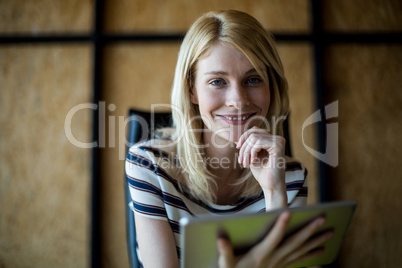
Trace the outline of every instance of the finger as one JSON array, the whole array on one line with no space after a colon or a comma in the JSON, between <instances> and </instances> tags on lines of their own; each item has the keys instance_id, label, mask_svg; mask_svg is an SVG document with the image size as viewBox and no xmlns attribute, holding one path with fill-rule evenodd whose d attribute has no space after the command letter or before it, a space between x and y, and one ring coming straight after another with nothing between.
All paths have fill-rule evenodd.
<instances>
[{"instance_id":1,"label":"finger","mask_svg":"<svg viewBox=\"0 0 402 268\"><path fill-rule=\"evenodd\" d=\"M248 143L244 143L243 141L238 143L241 144L241 147L239 147L239 156L238 161L240 165L241 163L244 167L243 163L244 165L244 159L246 148L247 150Z\"/></svg>"},{"instance_id":2,"label":"finger","mask_svg":"<svg viewBox=\"0 0 402 268\"><path fill-rule=\"evenodd\" d=\"M220 268L230 268L234 267L235 263L235 257L233 252L233 248L231 244L227 239L223 238L218 238L217 242L218 252L219 253L218 264Z\"/></svg>"},{"instance_id":3,"label":"finger","mask_svg":"<svg viewBox=\"0 0 402 268\"><path fill-rule=\"evenodd\" d=\"M256 162L258 158L258 154L263 150L263 147L256 142L251 149L250 156L250 160L251 164L255 163ZM262 160L261 163L263 162Z\"/></svg>"},{"instance_id":4,"label":"finger","mask_svg":"<svg viewBox=\"0 0 402 268\"><path fill-rule=\"evenodd\" d=\"M267 150L270 154L278 154L284 151L286 141L282 136L274 135L262 130L254 130L253 132L247 131L249 132L246 132L242 135L240 140L239 140L237 148L240 149L246 144L251 143L249 142L254 142L254 144L258 144L260 148ZM258 142L254 141L256 140L251 138L255 136L258 140Z\"/></svg>"},{"instance_id":5,"label":"finger","mask_svg":"<svg viewBox=\"0 0 402 268\"><path fill-rule=\"evenodd\" d=\"M245 168L249 167L251 159L251 157L250 153L252 149L255 145L255 137L251 136L248 141L244 144L242 148L243 150L243 165Z\"/></svg>"},{"instance_id":6,"label":"finger","mask_svg":"<svg viewBox=\"0 0 402 268\"><path fill-rule=\"evenodd\" d=\"M251 134L259 132L260 133L269 133L266 130L260 129L255 126L250 129L244 132L239 139L237 143L237 149L240 149L247 140Z\"/></svg>"},{"instance_id":7,"label":"finger","mask_svg":"<svg viewBox=\"0 0 402 268\"><path fill-rule=\"evenodd\" d=\"M296 250L309 239L313 236L316 231L325 223L325 218L321 216L305 226L301 230L297 232L287 239L286 239L284 244L279 248L275 257L277 262L278 262Z\"/></svg>"},{"instance_id":8,"label":"finger","mask_svg":"<svg viewBox=\"0 0 402 268\"><path fill-rule=\"evenodd\" d=\"M307 256L311 255L311 253L323 248L322 246L324 243L332 238L334 234L332 230L331 231L327 231L310 239L297 250L286 257L286 262L289 263L293 263L293 262L302 258L307 255Z\"/></svg>"},{"instance_id":9,"label":"finger","mask_svg":"<svg viewBox=\"0 0 402 268\"><path fill-rule=\"evenodd\" d=\"M258 141L258 137L259 136L251 135L248 139L243 145L240 150L242 157L242 162L244 167L249 167L249 166L251 162L251 153L252 149L256 146L256 144Z\"/></svg>"},{"instance_id":10,"label":"finger","mask_svg":"<svg viewBox=\"0 0 402 268\"><path fill-rule=\"evenodd\" d=\"M257 128L253 128L244 133L239 140L237 148L239 149L238 163L243 165L245 167L249 167L257 158L258 160L258 155L261 150L265 150L271 155L282 155L285 141L283 137L269 134L267 131Z\"/></svg>"},{"instance_id":11,"label":"finger","mask_svg":"<svg viewBox=\"0 0 402 268\"><path fill-rule=\"evenodd\" d=\"M257 160L261 160L259 163L263 164L264 162L263 156L269 154L267 150L271 145L274 145L271 140L271 137L267 136L262 136L254 134L250 136L248 140L252 141L251 142L247 142L247 146L245 150L249 155L248 158L249 165L250 165L257 162ZM266 152L266 153L259 155L262 151ZM246 146L246 143L245 145L242 146Z\"/></svg>"},{"instance_id":12,"label":"finger","mask_svg":"<svg viewBox=\"0 0 402 268\"><path fill-rule=\"evenodd\" d=\"M284 153L285 144L286 140L281 136L275 135L271 135L270 138L270 142L265 144L264 143L264 148L267 149L267 150L269 154L274 156L279 155L283 155Z\"/></svg>"},{"instance_id":13,"label":"finger","mask_svg":"<svg viewBox=\"0 0 402 268\"><path fill-rule=\"evenodd\" d=\"M301 262L316 257L325 253L325 249L322 247L315 249L305 254L298 258L285 263L283 263L282 267L287 267Z\"/></svg>"},{"instance_id":14,"label":"finger","mask_svg":"<svg viewBox=\"0 0 402 268\"><path fill-rule=\"evenodd\" d=\"M251 254L252 254L260 258L263 256L269 258L273 252L282 241L284 237L286 229L289 223L291 216L290 212L286 211L279 215L279 216L272 228L263 240L256 246L251 250Z\"/></svg>"}]
</instances>

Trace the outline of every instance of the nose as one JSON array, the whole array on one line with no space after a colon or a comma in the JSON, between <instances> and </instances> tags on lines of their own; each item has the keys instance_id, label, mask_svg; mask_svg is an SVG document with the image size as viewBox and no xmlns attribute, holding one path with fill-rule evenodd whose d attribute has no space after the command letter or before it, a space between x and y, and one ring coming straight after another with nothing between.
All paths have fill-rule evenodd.
<instances>
[{"instance_id":1,"label":"nose","mask_svg":"<svg viewBox=\"0 0 402 268\"><path fill-rule=\"evenodd\" d=\"M247 90L241 85L237 84L235 84L231 86L227 92L226 98L226 102L227 106L236 108L237 109L241 109L244 107L249 105L249 99Z\"/></svg>"}]
</instances>

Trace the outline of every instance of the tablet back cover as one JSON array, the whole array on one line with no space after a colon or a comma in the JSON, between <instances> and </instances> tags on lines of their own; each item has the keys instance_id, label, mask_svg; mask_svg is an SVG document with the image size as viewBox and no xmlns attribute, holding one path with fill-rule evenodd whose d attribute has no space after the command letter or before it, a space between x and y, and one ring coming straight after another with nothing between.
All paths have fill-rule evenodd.
<instances>
[{"instance_id":1,"label":"tablet back cover","mask_svg":"<svg viewBox=\"0 0 402 268\"><path fill-rule=\"evenodd\" d=\"M246 250L252 246L263 238L278 216L284 210L277 210L272 212L238 216L220 216L190 219L186 218L180 221L181 239L181 268L200 268L217 267L218 254L217 249L217 234L220 230L224 230L229 236L233 246L239 251ZM319 231L323 231L332 228L335 232L334 236L324 244L325 249L325 253L317 257L296 264L289 267L304 267L328 264L335 260L339 252L343 240L355 210L356 204L354 201L336 202L288 209L293 213L288 228L289 234L296 230L319 215L326 215L326 223L321 227Z\"/></svg>"}]
</instances>

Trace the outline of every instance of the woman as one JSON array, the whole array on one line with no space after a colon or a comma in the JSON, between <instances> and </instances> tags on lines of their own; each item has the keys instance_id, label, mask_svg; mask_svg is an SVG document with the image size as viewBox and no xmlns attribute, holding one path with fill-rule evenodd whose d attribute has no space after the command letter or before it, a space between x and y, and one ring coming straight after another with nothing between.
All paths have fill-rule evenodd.
<instances>
[{"instance_id":1,"label":"woman","mask_svg":"<svg viewBox=\"0 0 402 268\"><path fill-rule=\"evenodd\" d=\"M145 267L178 267L180 255L178 221L182 216L201 217L208 214L216 215L253 213L291 206L306 205L306 171L302 165L284 155L285 140L282 136L282 121L288 111L288 100L287 83L281 62L275 48L273 39L253 17L238 11L208 12L191 26L184 39L179 54L172 91L172 108L174 128L163 132L165 136L135 145L130 149L126 163L126 171L131 188L140 256ZM278 219L272 230L261 243L242 256L234 256L230 242L223 237L217 238L220 267L281 267L295 261L322 253L317 249L331 234L312 238L313 233L324 223L324 218L318 218L289 239L283 241L284 231L290 218L290 213L283 213Z\"/></svg>"}]
</instances>

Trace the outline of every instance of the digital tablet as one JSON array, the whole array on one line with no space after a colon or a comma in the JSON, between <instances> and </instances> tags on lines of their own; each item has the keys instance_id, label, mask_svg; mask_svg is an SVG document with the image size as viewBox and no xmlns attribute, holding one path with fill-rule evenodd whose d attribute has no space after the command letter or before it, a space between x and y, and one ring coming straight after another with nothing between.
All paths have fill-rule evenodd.
<instances>
[{"instance_id":1,"label":"digital tablet","mask_svg":"<svg viewBox=\"0 0 402 268\"><path fill-rule=\"evenodd\" d=\"M304 226L312 220L321 215L325 215L326 221L324 225L317 231L320 232L331 229L334 230L334 236L323 244L325 251L322 255L301 262L289 267L304 267L322 265L332 263L336 258L340 249L343 240L353 216L356 206L356 202L352 201L342 201L294 208L275 210L271 212L258 213L254 214L230 216L208 216L197 218L182 218L180 222L181 242L180 240L181 252L181 268L200 268L217 267L218 254L217 247L217 235L222 229L228 235L236 253L243 253L259 242L267 233L281 212L289 210L292 215L288 226L287 235Z\"/></svg>"}]
</instances>

